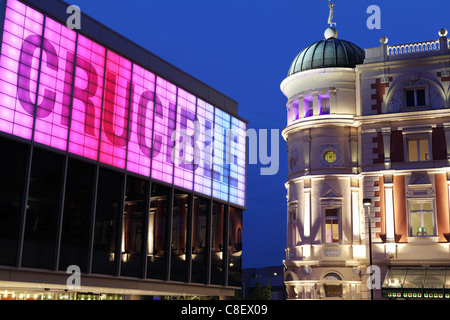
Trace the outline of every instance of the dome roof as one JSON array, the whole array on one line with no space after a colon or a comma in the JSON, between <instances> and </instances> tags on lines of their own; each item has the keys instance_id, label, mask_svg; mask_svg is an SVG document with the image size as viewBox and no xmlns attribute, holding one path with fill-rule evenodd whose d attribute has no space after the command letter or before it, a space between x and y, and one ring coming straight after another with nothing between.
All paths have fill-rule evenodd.
<instances>
[{"instance_id":1,"label":"dome roof","mask_svg":"<svg viewBox=\"0 0 450 320\"><path fill-rule=\"evenodd\" d=\"M358 64L364 63L365 53L363 50L354 44L348 41L337 39L337 32L324 40L319 41L312 44L299 53L292 63L287 76L300 72L313 69L332 67L342 67L353 68Z\"/></svg>"}]
</instances>

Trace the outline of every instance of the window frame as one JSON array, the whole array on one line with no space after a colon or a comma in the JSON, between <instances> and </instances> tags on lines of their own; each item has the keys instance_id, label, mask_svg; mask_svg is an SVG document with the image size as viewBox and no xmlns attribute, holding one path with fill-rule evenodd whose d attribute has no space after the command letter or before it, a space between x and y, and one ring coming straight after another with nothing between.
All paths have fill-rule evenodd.
<instances>
[{"instance_id":1,"label":"window frame","mask_svg":"<svg viewBox=\"0 0 450 320\"><path fill-rule=\"evenodd\" d=\"M312 117L314 114L314 103L313 99L304 99L304 118L308 117Z\"/></svg>"},{"instance_id":2,"label":"window frame","mask_svg":"<svg viewBox=\"0 0 450 320\"><path fill-rule=\"evenodd\" d=\"M330 115L331 113L331 101L330 97L326 96L320 98L320 115ZM324 113L323 110L324 107L328 109L327 113ZM324 104L324 100L329 102L326 104Z\"/></svg>"},{"instance_id":3,"label":"window frame","mask_svg":"<svg viewBox=\"0 0 450 320\"><path fill-rule=\"evenodd\" d=\"M428 238L437 236L436 215L436 207L434 198L408 198L407 201L407 210L408 214L407 218L408 222L408 237L421 238ZM423 212L431 213L432 221L432 234L426 234L426 236L422 230L421 236L413 232L412 227L412 214L418 211L412 211L411 207L413 203L420 203L422 209L422 203L431 203L432 207L431 212L423 209L420 210L422 223L423 225Z\"/></svg>"},{"instance_id":4,"label":"window frame","mask_svg":"<svg viewBox=\"0 0 450 320\"><path fill-rule=\"evenodd\" d=\"M405 162L412 162L414 163L419 162L432 161L433 159L432 140L432 136L430 132L423 132L425 133L409 134L405 134L405 132L403 138L404 150L404 156ZM420 140L427 140L428 153L428 159L422 160L420 160ZM417 142L417 160L410 160L410 152L409 141L413 141L411 140L416 140Z\"/></svg>"},{"instance_id":5,"label":"window frame","mask_svg":"<svg viewBox=\"0 0 450 320\"><path fill-rule=\"evenodd\" d=\"M297 245L301 238L298 232L297 218L298 212L298 204L296 200L295 202L289 203L288 208L288 221L290 232L291 232L290 237L291 245L293 246Z\"/></svg>"},{"instance_id":6,"label":"window frame","mask_svg":"<svg viewBox=\"0 0 450 320\"><path fill-rule=\"evenodd\" d=\"M340 206L335 205L333 206L325 206L322 208L323 212L323 234L324 244L329 245L340 245L342 240L342 228L341 217L342 207ZM334 222L338 223L337 224L338 230L338 237L337 242L333 242L333 232L331 235L331 242L328 242L327 233L327 222L328 220L332 221L331 226L331 231L333 231ZM335 216L327 216L327 210L337 210L337 215Z\"/></svg>"},{"instance_id":7,"label":"window frame","mask_svg":"<svg viewBox=\"0 0 450 320\"><path fill-rule=\"evenodd\" d=\"M429 107L430 103L429 102L429 94L428 85L424 84L420 85L412 86L405 86L403 89L403 104L405 109L424 108ZM424 90L425 100L425 104L423 105L418 105L417 92L417 91L421 90ZM406 92L408 91L414 91L414 105L410 106L408 106L407 101L407 96Z\"/></svg>"}]
</instances>

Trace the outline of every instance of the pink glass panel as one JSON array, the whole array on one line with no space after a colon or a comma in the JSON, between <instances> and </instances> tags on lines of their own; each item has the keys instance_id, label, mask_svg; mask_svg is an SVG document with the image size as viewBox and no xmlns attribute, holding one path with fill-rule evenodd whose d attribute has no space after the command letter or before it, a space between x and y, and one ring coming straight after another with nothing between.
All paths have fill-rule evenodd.
<instances>
[{"instance_id":1,"label":"pink glass panel","mask_svg":"<svg viewBox=\"0 0 450 320\"><path fill-rule=\"evenodd\" d=\"M42 117L38 116L35 121L35 141L41 143L63 150L67 149L68 123L69 123L71 86L73 78L73 62L76 43L76 33L64 26L51 19L46 18L44 37L54 48L58 58L56 66L53 62L51 54L43 54L42 58L39 90L38 105L44 105L44 101L48 99L47 97L54 95L49 101L52 102L51 108L51 112Z\"/></svg>"},{"instance_id":2,"label":"pink glass panel","mask_svg":"<svg viewBox=\"0 0 450 320\"><path fill-rule=\"evenodd\" d=\"M152 163L151 177L155 179L169 183L173 183L173 172L172 151L174 144L173 140L171 138L176 126L176 95L177 87L159 77L158 76L156 83L155 111L154 116L154 125Z\"/></svg>"},{"instance_id":3,"label":"pink glass panel","mask_svg":"<svg viewBox=\"0 0 450 320\"><path fill-rule=\"evenodd\" d=\"M72 115L69 139L69 152L92 159L97 160L98 158L100 121L102 100L104 71L105 67L105 48L80 35L78 37L77 54L74 86L73 91L73 98Z\"/></svg>"},{"instance_id":4,"label":"pink glass panel","mask_svg":"<svg viewBox=\"0 0 450 320\"><path fill-rule=\"evenodd\" d=\"M36 96L39 62L41 50L39 49L43 26L43 15L16 0L8 0L5 15L5 21L3 35L3 41L0 59L0 130L26 139L31 139L33 127L33 117L36 100Z\"/></svg>"},{"instance_id":5,"label":"pink glass panel","mask_svg":"<svg viewBox=\"0 0 450 320\"><path fill-rule=\"evenodd\" d=\"M212 146L214 118L214 107L200 99L197 99L197 119L195 130L195 158L194 162L196 167L195 176L194 191L210 196L211 196L212 184Z\"/></svg>"},{"instance_id":6,"label":"pink glass panel","mask_svg":"<svg viewBox=\"0 0 450 320\"><path fill-rule=\"evenodd\" d=\"M246 123L232 116L231 121L231 125L230 138L227 142L231 145L229 147L231 155L229 160L230 164L230 197L229 201L244 207L245 203L245 198L246 178L245 174L246 168Z\"/></svg>"},{"instance_id":7,"label":"pink glass panel","mask_svg":"<svg viewBox=\"0 0 450 320\"><path fill-rule=\"evenodd\" d=\"M106 72L105 77L106 77L104 93L103 108L102 129L100 149L100 161L106 164L112 165L119 168L125 168L127 150L129 106L131 82L131 67L132 65L130 61L108 50L107 55Z\"/></svg>"},{"instance_id":8,"label":"pink glass panel","mask_svg":"<svg viewBox=\"0 0 450 320\"><path fill-rule=\"evenodd\" d=\"M177 114L177 119L175 139L175 147L172 159L174 163L174 185L177 186L192 190L193 186L194 168L194 145L195 131L196 99L194 95L188 93L182 89L178 89Z\"/></svg>"},{"instance_id":9,"label":"pink glass panel","mask_svg":"<svg viewBox=\"0 0 450 320\"><path fill-rule=\"evenodd\" d=\"M231 123L230 115L215 107L214 126L214 141L213 174L212 172L213 180L213 188L212 193L213 197L226 201L229 199L229 166L226 155L227 149L227 135L230 128L230 121Z\"/></svg>"},{"instance_id":10,"label":"pink glass panel","mask_svg":"<svg viewBox=\"0 0 450 320\"><path fill-rule=\"evenodd\" d=\"M130 121L130 138L128 144L127 170L149 177L150 176L152 141L155 86L155 75L137 65L133 65L133 88L132 111Z\"/></svg>"}]
</instances>

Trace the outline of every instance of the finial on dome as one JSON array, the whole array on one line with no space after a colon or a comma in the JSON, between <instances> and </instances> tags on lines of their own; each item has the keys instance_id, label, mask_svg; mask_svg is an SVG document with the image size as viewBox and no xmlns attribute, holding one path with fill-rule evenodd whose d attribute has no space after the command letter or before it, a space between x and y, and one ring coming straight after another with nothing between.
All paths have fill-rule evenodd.
<instances>
[{"instance_id":1,"label":"finial on dome","mask_svg":"<svg viewBox=\"0 0 450 320\"><path fill-rule=\"evenodd\" d=\"M330 27L326 29L324 33L325 39L327 39L327 40L332 38L336 39L338 34L338 32L335 28L331 27Z\"/></svg>"},{"instance_id":2,"label":"finial on dome","mask_svg":"<svg viewBox=\"0 0 450 320\"><path fill-rule=\"evenodd\" d=\"M330 27L326 29L324 33L325 39L332 39L332 38L336 39L338 34L337 30L334 28L333 27L334 24L336 27L336 22L333 22L334 10L334 6L335 4L330 1L332 0L328 0L328 4L330 11L328 19L328 23L330 26Z\"/></svg>"},{"instance_id":3,"label":"finial on dome","mask_svg":"<svg viewBox=\"0 0 450 320\"><path fill-rule=\"evenodd\" d=\"M328 23L332 29L333 25L333 23L336 27L336 22L331 21L333 20L334 12L334 6L335 4L330 1L332 0L329 0L328 3L328 5L330 9L330 11L328 19Z\"/></svg>"},{"instance_id":4,"label":"finial on dome","mask_svg":"<svg viewBox=\"0 0 450 320\"><path fill-rule=\"evenodd\" d=\"M380 43L383 45L387 44L388 42L388 38L386 36L382 36L380 39Z\"/></svg>"},{"instance_id":5,"label":"finial on dome","mask_svg":"<svg viewBox=\"0 0 450 320\"><path fill-rule=\"evenodd\" d=\"M442 28L441 30L440 28L439 35L441 37L445 37L448 33L446 29Z\"/></svg>"}]
</instances>

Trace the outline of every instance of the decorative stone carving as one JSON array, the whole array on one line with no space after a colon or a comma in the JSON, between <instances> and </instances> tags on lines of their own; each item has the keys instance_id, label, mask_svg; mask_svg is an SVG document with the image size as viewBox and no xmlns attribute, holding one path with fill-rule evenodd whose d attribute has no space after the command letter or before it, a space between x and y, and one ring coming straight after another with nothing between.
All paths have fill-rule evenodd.
<instances>
[{"instance_id":1,"label":"decorative stone carving","mask_svg":"<svg viewBox=\"0 0 450 320\"><path fill-rule=\"evenodd\" d=\"M435 109L440 109L445 107L445 100L443 96L442 96L437 88L437 87L432 85L429 89L430 103L431 107Z\"/></svg>"},{"instance_id":2,"label":"decorative stone carving","mask_svg":"<svg viewBox=\"0 0 450 320\"><path fill-rule=\"evenodd\" d=\"M294 149L291 153L289 159L289 169L290 173L298 171L298 158L297 149Z\"/></svg>"},{"instance_id":3,"label":"decorative stone carving","mask_svg":"<svg viewBox=\"0 0 450 320\"><path fill-rule=\"evenodd\" d=\"M402 104L402 96L403 87L399 88L393 93L393 94L389 102L388 107L388 112L394 113L399 111Z\"/></svg>"},{"instance_id":4,"label":"decorative stone carving","mask_svg":"<svg viewBox=\"0 0 450 320\"><path fill-rule=\"evenodd\" d=\"M321 146L320 157L320 167L322 168L337 167L341 167L342 165L340 154L340 148L338 144L325 144Z\"/></svg>"},{"instance_id":5,"label":"decorative stone carving","mask_svg":"<svg viewBox=\"0 0 450 320\"><path fill-rule=\"evenodd\" d=\"M414 81L406 81L399 85L391 96L387 105L387 111L391 113L399 112L403 106L404 96L404 88L408 86L421 85L426 85L428 88L428 105L434 109L440 109L446 107L445 99L437 86L429 81L421 79Z\"/></svg>"}]
</instances>

